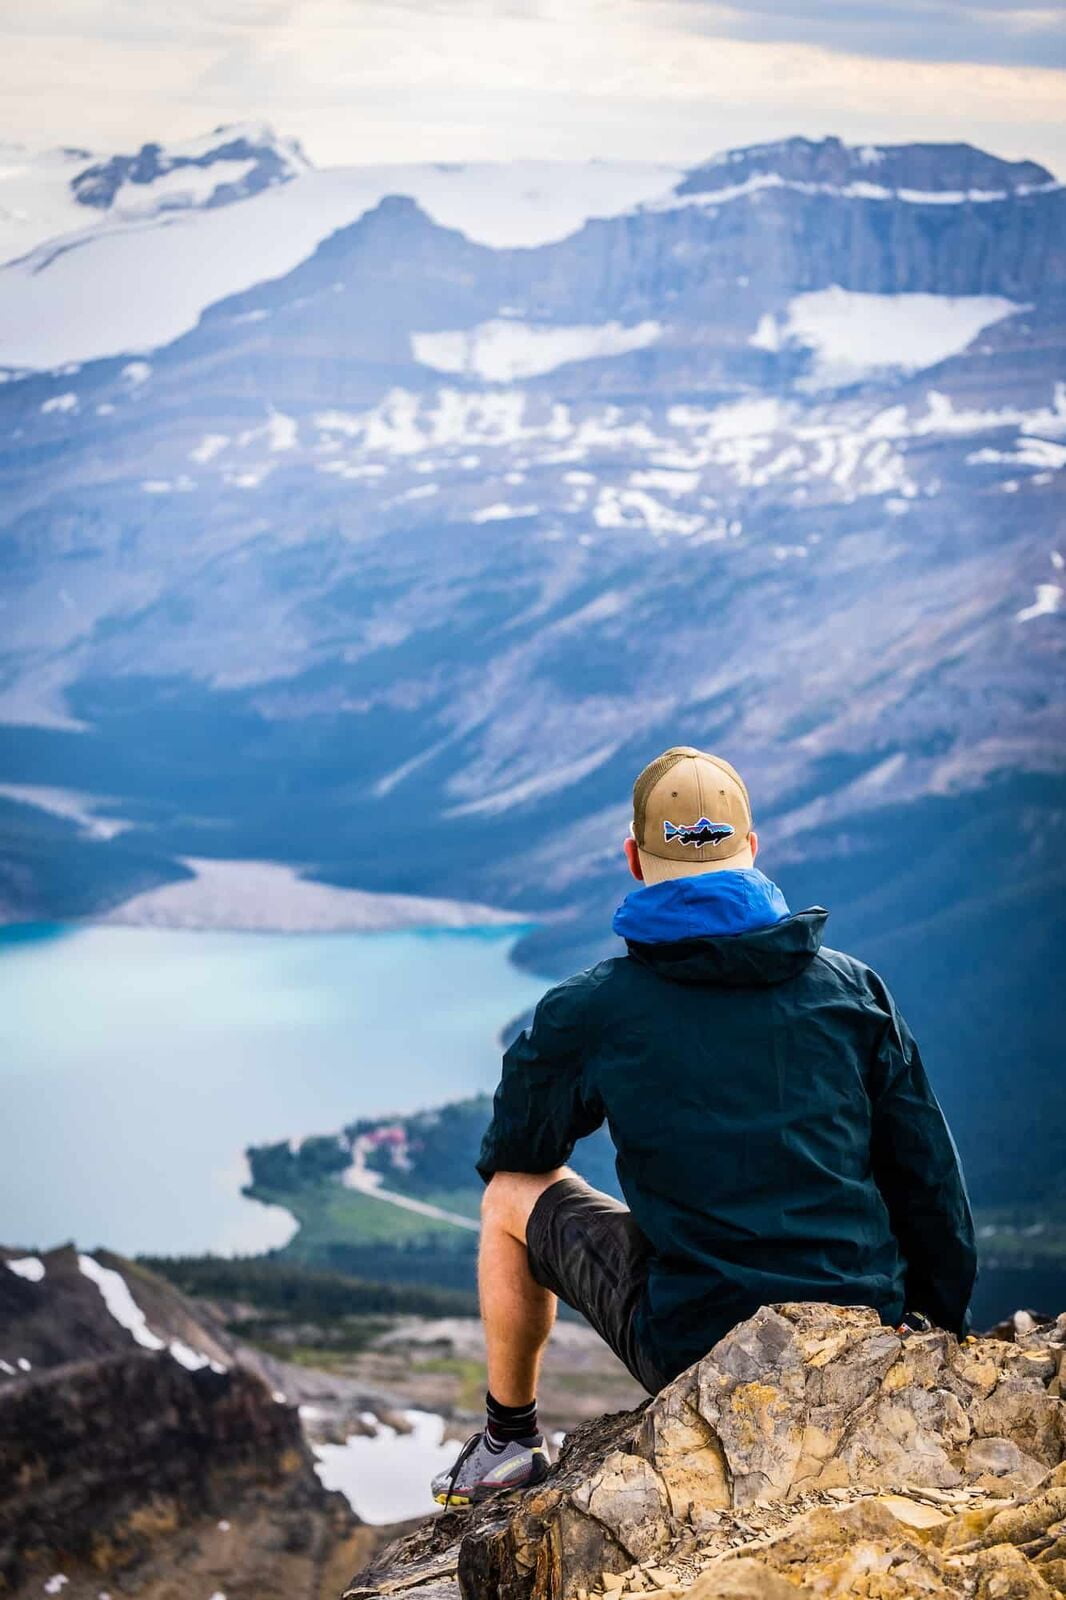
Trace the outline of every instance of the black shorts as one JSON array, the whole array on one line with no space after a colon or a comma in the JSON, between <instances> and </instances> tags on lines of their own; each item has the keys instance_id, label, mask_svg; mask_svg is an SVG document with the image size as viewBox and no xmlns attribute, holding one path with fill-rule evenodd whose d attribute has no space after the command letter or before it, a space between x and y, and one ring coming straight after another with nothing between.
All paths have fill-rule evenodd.
<instances>
[{"instance_id":1,"label":"black shorts","mask_svg":"<svg viewBox=\"0 0 1066 1600\"><path fill-rule=\"evenodd\" d=\"M566 1177L549 1186L538 1198L528 1220L526 1234L529 1263L533 1278L583 1315L634 1376L653 1395L661 1389L663 1381L635 1336L634 1316L643 1296L652 1250L626 1206L575 1177Z\"/></svg>"}]
</instances>

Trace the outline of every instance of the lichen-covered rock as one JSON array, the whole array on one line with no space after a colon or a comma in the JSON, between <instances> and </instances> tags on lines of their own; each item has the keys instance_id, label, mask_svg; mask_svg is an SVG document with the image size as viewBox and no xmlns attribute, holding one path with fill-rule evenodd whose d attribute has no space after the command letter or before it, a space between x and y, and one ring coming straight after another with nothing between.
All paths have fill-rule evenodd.
<instances>
[{"instance_id":1,"label":"lichen-covered rock","mask_svg":"<svg viewBox=\"0 0 1066 1600\"><path fill-rule=\"evenodd\" d=\"M797 1595L884 1600L964 1596L971 1600L1028 1600L1061 1592L1066 1562L1066 1404L1059 1394L1066 1321L1016 1331L1014 1340L957 1340L941 1331L900 1336L868 1309L804 1304L762 1308L641 1410L594 1423L573 1436L552 1476L535 1490L484 1506L464 1520L452 1515L395 1547L348 1592L348 1600L403 1593L439 1600L574 1600L595 1594L639 1593L668 1600L796 1600Z\"/></svg>"}]
</instances>

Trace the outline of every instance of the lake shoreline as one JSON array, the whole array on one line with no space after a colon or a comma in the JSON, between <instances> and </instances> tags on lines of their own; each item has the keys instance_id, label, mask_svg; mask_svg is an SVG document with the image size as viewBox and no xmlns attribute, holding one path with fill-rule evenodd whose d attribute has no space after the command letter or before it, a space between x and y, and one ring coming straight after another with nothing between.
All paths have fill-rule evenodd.
<instances>
[{"instance_id":1,"label":"lake shoreline","mask_svg":"<svg viewBox=\"0 0 1066 1600\"><path fill-rule=\"evenodd\" d=\"M298 933L359 932L373 933L471 929L526 930L535 924L526 913L506 911L472 902L344 888L305 878L293 867L273 862L184 858L181 863L193 876L134 895L109 911L82 919L83 925L136 927L194 931Z\"/></svg>"},{"instance_id":2,"label":"lake shoreline","mask_svg":"<svg viewBox=\"0 0 1066 1600\"><path fill-rule=\"evenodd\" d=\"M87 924L12 924L0 931L0 1082L10 1119L0 1146L0 1206L7 1234L29 1250L73 1237L87 1247L102 1241L126 1254L245 1254L278 1248L292 1236L292 1216L242 1194L250 1181L245 1150L341 1127L355 1118L407 1114L447 1100L492 1091L499 1076L499 1030L539 999L540 987L508 959L519 928L501 923L279 933L207 929Z\"/></svg>"}]
</instances>

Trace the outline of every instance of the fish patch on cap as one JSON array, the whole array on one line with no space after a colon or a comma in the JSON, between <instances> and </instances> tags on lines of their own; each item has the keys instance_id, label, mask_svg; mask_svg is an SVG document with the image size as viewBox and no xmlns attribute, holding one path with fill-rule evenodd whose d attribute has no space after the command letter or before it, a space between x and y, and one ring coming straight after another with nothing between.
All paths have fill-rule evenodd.
<instances>
[{"instance_id":1,"label":"fish patch on cap","mask_svg":"<svg viewBox=\"0 0 1066 1600\"><path fill-rule=\"evenodd\" d=\"M664 841L668 843L675 841L683 845L691 845L695 847L719 844L734 834L735 830L732 824L712 821L702 816L696 823L689 825L677 825L665 819L663 825Z\"/></svg>"}]
</instances>

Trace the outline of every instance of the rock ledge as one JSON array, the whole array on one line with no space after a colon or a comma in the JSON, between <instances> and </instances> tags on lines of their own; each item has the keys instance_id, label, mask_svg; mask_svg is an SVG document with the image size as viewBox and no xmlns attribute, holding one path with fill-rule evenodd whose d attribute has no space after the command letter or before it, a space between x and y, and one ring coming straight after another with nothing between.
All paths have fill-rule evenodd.
<instances>
[{"instance_id":1,"label":"rock ledge","mask_svg":"<svg viewBox=\"0 0 1066 1600\"><path fill-rule=\"evenodd\" d=\"M588 1600L593 1595L639 1593L651 1600L821 1600L965 1597L969 1600L1043 1600L1066 1592L1066 1314L1006 1341L987 1337L959 1342L941 1331L900 1337L867 1309L797 1304L763 1308L643 1408L590 1423L568 1439L554 1474L536 1489L463 1513L444 1514L395 1544L348 1588L344 1600L406 1595L418 1600Z\"/></svg>"}]
</instances>

